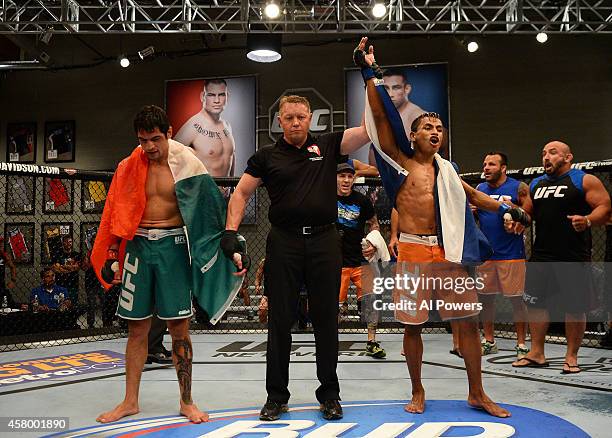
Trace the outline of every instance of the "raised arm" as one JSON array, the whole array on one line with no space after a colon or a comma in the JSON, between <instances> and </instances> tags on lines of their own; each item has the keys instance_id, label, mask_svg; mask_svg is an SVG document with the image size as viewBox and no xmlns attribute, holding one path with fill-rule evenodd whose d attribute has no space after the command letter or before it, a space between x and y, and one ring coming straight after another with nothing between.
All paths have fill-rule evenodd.
<instances>
[{"instance_id":1,"label":"raised arm","mask_svg":"<svg viewBox=\"0 0 612 438\"><path fill-rule=\"evenodd\" d=\"M361 177L359 176L368 177L378 177L379 175L378 169L375 166L369 165L353 158L353 163L355 170L355 177Z\"/></svg>"},{"instance_id":2,"label":"raised arm","mask_svg":"<svg viewBox=\"0 0 612 438\"><path fill-rule=\"evenodd\" d=\"M395 161L399 162L401 152L393 133L392 125L389 120L389 116L386 112L384 106L383 101L376 87L376 77L382 78L382 72L380 68L376 63L374 56L374 48L370 45L365 53L368 37L363 37L354 52L354 61L357 66L361 68L362 75L366 83L366 92L374 123L376 128L379 145L383 152ZM397 111L392 107L391 111ZM400 114L397 114L398 119Z\"/></svg>"},{"instance_id":3,"label":"raised arm","mask_svg":"<svg viewBox=\"0 0 612 438\"><path fill-rule=\"evenodd\" d=\"M360 126L351 128L345 130L344 133L341 144L341 154L345 155L353 152L357 150L363 146L370 143L370 139L367 133L363 119Z\"/></svg>"}]
</instances>

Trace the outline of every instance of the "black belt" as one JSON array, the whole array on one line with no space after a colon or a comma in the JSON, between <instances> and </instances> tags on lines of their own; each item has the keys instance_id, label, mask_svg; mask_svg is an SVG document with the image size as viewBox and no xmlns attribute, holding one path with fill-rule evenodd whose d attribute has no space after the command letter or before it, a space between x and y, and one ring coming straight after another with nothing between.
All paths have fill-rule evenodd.
<instances>
[{"instance_id":1,"label":"black belt","mask_svg":"<svg viewBox=\"0 0 612 438\"><path fill-rule=\"evenodd\" d=\"M277 227L286 232L287 232L301 236L313 236L334 228L335 228L335 223L331 223L329 224L313 226L289 227Z\"/></svg>"}]
</instances>

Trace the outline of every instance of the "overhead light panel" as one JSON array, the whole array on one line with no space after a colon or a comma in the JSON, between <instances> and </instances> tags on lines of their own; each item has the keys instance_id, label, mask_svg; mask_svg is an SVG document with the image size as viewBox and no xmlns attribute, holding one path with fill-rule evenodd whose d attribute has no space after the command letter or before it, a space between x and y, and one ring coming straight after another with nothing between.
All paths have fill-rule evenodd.
<instances>
[{"instance_id":1,"label":"overhead light panel","mask_svg":"<svg viewBox=\"0 0 612 438\"><path fill-rule=\"evenodd\" d=\"M247 35L247 58L256 62L268 63L277 61L281 59L282 35L280 34L267 33L261 34L251 33Z\"/></svg>"}]
</instances>

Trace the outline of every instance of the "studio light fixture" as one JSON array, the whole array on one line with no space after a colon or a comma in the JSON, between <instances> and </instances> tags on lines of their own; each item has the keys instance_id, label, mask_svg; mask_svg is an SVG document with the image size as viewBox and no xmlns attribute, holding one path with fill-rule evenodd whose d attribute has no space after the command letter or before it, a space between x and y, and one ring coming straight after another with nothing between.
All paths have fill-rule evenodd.
<instances>
[{"instance_id":1,"label":"studio light fixture","mask_svg":"<svg viewBox=\"0 0 612 438\"><path fill-rule=\"evenodd\" d=\"M548 37L546 33L544 32L539 32L536 36L536 40L540 43L545 43L548 39Z\"/></svg>"},{"instance_id":2,"label":"studio light fixture","mask_svg":"<svg viewBox=\"0 0 612 438\"><path fill-rule=\"evenodd\" d=\"M471 40L473 41L468 42L467 47L468 52L472 53L476 52L479 48L479 44L475 41Z\"/></svg>"},{"instance_id":3,"label":"studio light fixture","mask_svg":"<svg viewBox=\"0 0 612 438\"><path fill-rule=\"evenodd\" d=\"M149 46L139 51L138 52L138 56L143 60L148 57L153 56L155 52L155 50L153 46Z\"/></svg>"},{"instance_id":4,"label":"studio light fixture","mask_svg":"<svg viewBox=\"0 0 612 438\"><path fill-rule=\"evenodd\" d=\"M264 9L264 13L268 18L273 19L278 18L280 14L280 7L273 1L269 1L266 5Z\"/></svg>"},{"instance_id":5,"label":"studio light fixture","mask_svg":"<svg viewBox=\"0 0 612 438\"><path fill-rule=\"evenodd\" d=\"M281 59L282 38L282 34L267 33L261 34L249 33L247 36L247 58L256 62L268 63L277 61Z\"/></svg>"},{"instance_id":6,"label":"studio light fixture","mask_svg":"<svg viewBox=\"0 0 612 438\"><path fill-rule=\"evenodd\" d=\"M53 35L53 28L49 26L45 28L45 29L40 35L40 40L47 45L48 45Z\"/></svg>"},{"instance_id":7,"label":"studio light fixture","mask_svg":"<svg viewBox=\"0 0 612 438\"><path fill-rule=\"evenodd\" d=\"M376 2L372 8L372 15L376 18L381 18L385 16L387 10L385 4L381 2Z\"/></svg>"},{"instance_id":8,"label":"studio light fixture","mask_svg":"<svg viewBox=\"0 0 612 438\"><path fill-rule=\"evenodd\" d=\"M130 61L125 55L121 55L119 58L119 62L121 66L121 67L125 68L129 67L130 63Z\"/></svg>"}]
</instances>

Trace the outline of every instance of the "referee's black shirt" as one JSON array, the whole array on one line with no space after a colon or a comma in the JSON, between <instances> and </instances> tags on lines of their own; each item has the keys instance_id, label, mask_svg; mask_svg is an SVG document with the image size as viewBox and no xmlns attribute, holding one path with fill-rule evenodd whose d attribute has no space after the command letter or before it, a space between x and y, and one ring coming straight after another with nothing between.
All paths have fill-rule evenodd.
<instances>
[{"instance_id":1,"label":"referee's black shirt","mask_svg":"<svg viewBox=\"0 0 612 438\"><path fill-rule=\"evenodd\" d=\"M336 172L343 132L334 132L316 137L309 136L301 149L289 144L282 137L274 144L261 148L249 159L245 172L256 178L261 178L271 200L268 217L272 225L287 228L322 225L334 223L337 219L336 186Z\"/></svg>"}]
</instances>

